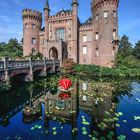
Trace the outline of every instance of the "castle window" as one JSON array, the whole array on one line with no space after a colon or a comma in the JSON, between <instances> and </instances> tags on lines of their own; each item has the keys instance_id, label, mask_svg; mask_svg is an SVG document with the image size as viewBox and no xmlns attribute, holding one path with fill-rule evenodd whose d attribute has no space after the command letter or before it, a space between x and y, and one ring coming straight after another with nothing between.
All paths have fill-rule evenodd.
<instances>
[{"instance_id":1,"label":"castle window","mask_svg":"<svg viewBox=\"0 0 140 140\"><path fill-rule=\"evenodd\" d=\"M116 11L113 11L114 18L118 17L117 16L117 15Z\"/></svg>"},{"instance_id":2,"label":"castle window","mask_svg":"<svg viewBox=\"0 0 140 140\"><path fill-rule=\"evenodd\" d=\"M85 95L83 95L83 102L86 102L87 100L87 96Z\"/></svg>"},{"instance_id":3,"label":"castle window","mask_svg":"<svg viewBox=\"0 0 140 140\"><path fill-rule=\"evenodd\" d=\"M56 40L58 40L63 39L61 40L65 41L65 29L63 28L59 29L56 29Z\"/></svg>"},{"instance_id":4,"label":"castle window","mask_svg":"<svg viewBox=\"0 0 140 140\"><path fill-rule=\"evenodd\" d=\"M82 90L85 91L87 90L87 83L83 82L82 86Z\"/></svg>"},{"instance_id":5,"label":"castle window","mask_svg":"<svg viewBox=\"0 0 140 140\"><path fill-rule=\"evenodd\" d=\"M113 29L113 40L117 39L116 38L116 29Z\"/></svg>"},{"instance_id":6,"label":"castle window","mask_svg":"<svg viewBox=\"0 0 140 140\"><path fill-rule=\"evenodd\" d=\"M104 13L104 18L107 18L108 16L108 12L106 10Z\"/></svg>"},{"instance_id":7,"label":"castle window","mask_svg":"<svg viewBox=\"0 0 140 140\"><path fill-rule=\"evenodd\" d=\"M100 20L99 19L99 14L97 14L96 17L96 21Z\"/></svg>"},{"instance_id":8,"label":"castle window","mask_svg":"<svg viewBox=\"0 0 140 140\"><path fill-rule=\"evenodd\" d=\"M87 35L83 35L83 42L87 42Z\"/></svg>"},{"instance_id":9,"label":"castle window","mask_svg":"<svg viewBox=\"0 0 140 140\"><path fill-rule=\"evenodd\" d=\"M25 23L25 28L28 28L28 23Z\"/></svg>"},{"instance_id":10,"label":"castle window","mask_svg":"<svg viewBox=\"0 0 140 140\"><path fill-rule=\"evenodd\" d=\"M32 54L35 55L36 53L36 51L33 47L32 52Z\"/></svg>"},{"instance_id":11,"label":"castle window","mask_svg":"<svg viewBox=\"0 0 140 140\"><path fill-rule=\"evenodd\" d=\"M36 27L35 24L32 24L32 30L35 30Z\"/></svg>"},{"instance_id":12,"label":"castle window","mask_svg":"<svg viewBox=\"0 0 140 140\"><path fill-rule=\"evenodd\" d=\"M83 47L83 54L87 54L87 47Z\"/></svg>"},{"instance_id":13,"label":"castle window","mask_svg":"<svg viewBox=\"0 0 140 140\"><path fill-rule=\"evenodd\" d=\"M32 38L32 44L35 45L36 43L36 38Z\"/></svg>"},{"instance_id":14,"label":"castle window","mask_svg":"<svg viewBox=\"0 0 140 140\"><path fill-rule=\"evenodd\" d=\"M87 60L86 62L86 59L83 59L83 63L86 64Z\"/></svg>"},{"instance_id":15,"label":"castle window","mask_svg":"<svg viewBox=\"0 0 140 140\"><path fill-rule=\"evenodd\" d=\"M98 46L95 51L96 51L96 56L99 56L99 53Z\"/></svg>"},{"instance_id":16,"label":"castle window","mask_svg":"<svg viewBox=\"0 0 140 140\"><path fill-rule=\"evenodd\" d=\"M99 38L99 34L100 33L96 32L95 39L98 40Z\"/></svg>"}]
</instances>

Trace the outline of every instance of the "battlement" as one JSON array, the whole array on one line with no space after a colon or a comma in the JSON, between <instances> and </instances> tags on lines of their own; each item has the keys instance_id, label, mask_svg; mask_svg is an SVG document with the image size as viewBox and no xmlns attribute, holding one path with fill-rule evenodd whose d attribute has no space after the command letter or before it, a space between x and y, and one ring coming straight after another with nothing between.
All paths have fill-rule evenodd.
<instances>
[{"instance_id":1,"label":"battlement","mask_svg":"<svg viewBox=\"0 0 140 140\"><path fill-rule=\"evenodd\" d=\"M65 17L72 16L72 11L70 12L60 12L59 14L53 15L49 17L50 19L61 18Z\"/></svg>"},{"instance_id":2,"label":"battlement","mask_svg":"<svg viewBox=\"0 0 140 140\"><path fill-rule=\"evenodd\" d=\"M81 25L79 29L82 30L87 30L92 29L92 25L91 24L87 24L85 25Z\"/></svg>"},{"instance_id":3,"label":"battlement","mask_svg":"<svg viewBox=\"0 0 140 140\"><path fill-rule=\"evenodd\" d=\"M99 8L100 8L104 5L116 5L118 7L119 4L119 0L94 0L92 3L92 10L95 11Z\"/></svg>"},{"instance_id":4,"label":"battlement","mask_svg":"<svg viewBox=\"0 0 140 140\"><path fill-rule=\"evenodd\" d=\"M23 19L25 18L29 18L33 19L38 20L41 22L42 22L42 13L38 11L30 9L25 9L22 11L22 15Z\"/></svg>"}]
</instances>

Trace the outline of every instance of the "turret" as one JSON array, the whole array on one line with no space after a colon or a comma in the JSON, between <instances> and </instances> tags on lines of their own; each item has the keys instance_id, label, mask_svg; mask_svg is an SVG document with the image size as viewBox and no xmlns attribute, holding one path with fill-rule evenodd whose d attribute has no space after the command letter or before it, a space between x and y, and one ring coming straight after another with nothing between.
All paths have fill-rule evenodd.
<instances>
[{"instance_id":1,"label":"turret","mask_svg":"<svg viewBox=\"0 0 140 140\"><path fill-rule=\"evenodd\" d=\"M118 38L118 8L119 0L93 0L92 3L92 15L93 33L93 41L94 47L92 53L93 51L93 56L92 60L94 64L106 66L112 66L115 59L115 56L117 52L118 48L117 42Z\"/></svg>"},{"instance_id":2,"label":"turret","mask_svg":"<svg viewBox=\"0 0 140 140\"><path fill-rule=\"evenodd\" d=\"M25 56L29 56L31 54L35 54L39 52L39 32L41 28L42 22L42 13L38 12L39 11L34 11L30 9L24 9L22 13L23 25L23 55Z\"/></svg>"},{"instance_id":3,"label":"turret","mask_svg":"<svg viewBox=\"0 0 140 140\"><path fill-rule=\"evenodd\" d=\"M71 58L74 58L75 62L78 62L78 56L79 58L78 53L78 8L79 4L78 4L77 0L73 0L72 2L72 6L73 18L73 48L74 52L73 53L73 57Z\"/></svg>"},{"instance_id":4,"label":"turret","mask_svg":"<svg viewBox=\"0 0 140 140\"><path fill-rule=\"evenodd\" d=\"M44 13L45 27L45 40L49 40L49 22L48 22L50 10L49 8L49 4L48 0L46 0L44 9Z\"/></svg>"}]
</instances>

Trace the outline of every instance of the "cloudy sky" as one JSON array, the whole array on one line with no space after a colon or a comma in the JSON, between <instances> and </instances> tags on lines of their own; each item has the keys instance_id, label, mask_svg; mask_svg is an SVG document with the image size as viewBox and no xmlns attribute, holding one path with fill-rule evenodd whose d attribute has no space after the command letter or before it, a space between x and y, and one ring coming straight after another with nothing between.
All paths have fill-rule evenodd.
<instances>
[{"instance_id":1,"label":"cloudy sky","mask_svg":"<svg viewBox=\"0 0 140 140\"><path fill-rule=\"evenodd\" d=\"M7 42L11 37L15 37L19 39L19 41L22 37L22 9L27 8L35 9L40 11L43 12L43 11L45 0L0 0L0 42ZM139 40L140 40L140 0L120 0L119 9L119 35L121 36L125 34L129 37L131 42L134 44ZM91 16L91 7L90 9L91 0L79 0L79 17L81 22L84 22L87 18ZM64 9L70 9L71 7L71 1L73 0L49 0L51 12L51 14L55 14L58 11Z\"/></svg>"}]
</instances>

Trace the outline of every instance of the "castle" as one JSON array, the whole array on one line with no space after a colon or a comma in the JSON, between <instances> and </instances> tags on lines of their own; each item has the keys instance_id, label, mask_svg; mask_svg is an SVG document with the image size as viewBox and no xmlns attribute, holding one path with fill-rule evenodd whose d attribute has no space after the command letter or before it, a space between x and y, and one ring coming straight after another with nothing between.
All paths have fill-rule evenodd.
<instances>
[{"instance_id":1,"label":"castle","mask_svg":"<svg viewBox=\"0 0 140 140\"><path fill-rule=\"evenodd\" d=\"M62 10L58 12L54 15L50 15L50 9L48 0L46 0L44 8L44 26L42 29L42 14L38 11L34 11L30 9L24 9L22 14L23 22L23 52L24 56L28 56L31 54L35 54L39 52L43 54L47 59L58 59L62 62L65 59L73 58L76 63L83 64L92 64L106 66L112 66L115 59L116 54L118 50L118 10L119 0L92 0L91 5L92 17L88 19L84 23L80 23L78 15L78 8L79 4L77 0L72 0L71 7L72 5L72 10Z\"/></svg>"}]
</instances>

